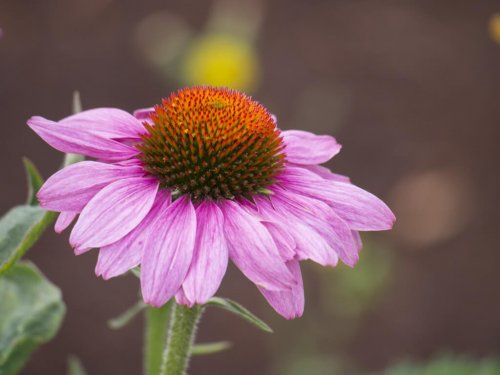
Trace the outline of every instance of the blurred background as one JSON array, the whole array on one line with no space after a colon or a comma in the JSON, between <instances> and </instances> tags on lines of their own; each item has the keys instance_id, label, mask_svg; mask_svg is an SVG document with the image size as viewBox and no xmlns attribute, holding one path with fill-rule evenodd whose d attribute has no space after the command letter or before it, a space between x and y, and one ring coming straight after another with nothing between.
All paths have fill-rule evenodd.
<instances>
[{"instance_id":1,"label":"blurred background","mask_svg":"<svg viewBox=\"0 0 500 375\"><path fill-rule=\"evenodd\" d=\"M269 336L226 312L208 310L199 331L199 341L229 340L234 344L229 352L193 359L190 374L288 375L415 374L500 374L500 334L499 163L500 125L500 2L483 0L397 0L367 1L334 0L210 1L187 0L74 0L66 1L0 0L0 91L1 155L0 214L25 200L25 180L21 157L33 159L46 178L59 168L62 158L24 125L32 114L57 120L70 114L73 89L80 91L84 108L115 107L130 110L150 106L180 87L196 84L222 85L244 90L276 114L281 129L295 128L334 135L345 148L327 165L337 172L351 176L353 182L383 198L399 217L393 232L365 234L360 263L353 270L341 265L332 270L305 263L306 310L303 318L287 322L273 312L252 284L231 268L219 294L241 302L270 324L276 332ZM68 243L68 233L57 235L50 230L28 255L50 279L62 289L68 312L58 337L35 353L23 374L64 374L68 354L79 356L89 374L138 374L141 370L141 318L119 331L110 331L105 322L137 301L138 283L132 275L105 282L94 277L96 251L75 258Z\"/></svg>"}]
</instances>

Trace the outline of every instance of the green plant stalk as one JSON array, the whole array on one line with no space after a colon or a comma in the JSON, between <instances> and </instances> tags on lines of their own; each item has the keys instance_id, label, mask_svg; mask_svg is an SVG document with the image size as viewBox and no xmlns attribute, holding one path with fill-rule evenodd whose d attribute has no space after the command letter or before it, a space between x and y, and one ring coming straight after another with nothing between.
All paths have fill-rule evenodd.
<instances>
[{"instance_id":1,"label":"green plant stalk","mask_svg":"<svg viewBox=\"0 0 500 375\"><path fill-rule=\"evenodd\" d=\"M170 313L172 302L169 302L160 308L146 307L145 312L144 363L144 375L159 375L161 369L165 344L167 340L167 335Z\"/></svg>"},{"instance_id":2,"label":"green plant stalk","mask_svg":"<svg viewBox=\"0 0 500 375\"><path fill-rule=\"evenodd\" d=\"M160 375L185 375L191 354L198 321L200 319L203 307L195 305L192 309L181 305L172 304L172 314L167 342L163 358L163 362Z\"/></svg>"}]
</instances>

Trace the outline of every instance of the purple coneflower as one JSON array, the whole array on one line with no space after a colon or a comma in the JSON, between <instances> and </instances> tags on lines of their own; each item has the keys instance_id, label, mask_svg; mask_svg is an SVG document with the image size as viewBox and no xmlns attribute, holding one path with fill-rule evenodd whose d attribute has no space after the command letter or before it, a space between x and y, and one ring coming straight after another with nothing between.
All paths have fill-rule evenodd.
<instances>
[{"instance_id":1,"label":"purple coneflower","mask_svg":"<svg viewBox=\"0 0 500 375\"><path fill-rule=\"evenodd\" d=\"M335 266L339 259L350 267L356 263L361 245L359 231L387 230L392 227L395 217L380 199L350 183L348 178L333 173L321 166L339 152L341 147L333 137L301 131L280 131L273 116L260 104L243 94L225 88L195 87L178 91L153 108L136 112L134 116L119 109L102 108L85 111L56 122L33 116L27 124L51 146L62 152L81 154L96 160L79 162L61 170L49 178L38 193L41 206L48 210L60 212L55 231L61 232L78 216L69 241L78 255L94 248L100 248L95 272L106 280L140 265L142 294L145 302L160 307L175 295L178 302L189 306L204 303L215 294L226 271L229 259L254 283L277 312L289 319L301 316L304 306L304 294L299 262L309 259L325 266Z\"/></svg>"}]
</instances>

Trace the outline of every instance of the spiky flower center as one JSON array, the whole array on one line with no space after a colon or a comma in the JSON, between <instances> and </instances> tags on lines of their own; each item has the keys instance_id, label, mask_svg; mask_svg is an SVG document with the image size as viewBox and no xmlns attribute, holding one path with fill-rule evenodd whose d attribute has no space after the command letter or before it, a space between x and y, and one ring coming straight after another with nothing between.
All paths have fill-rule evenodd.
<instances>
[{"instance_id":1,"label":"spiky flower center","mask_svg":"<svg viewBox=\"0 0 500 375\"><path fill-rule=\"evenodd\" d=\"M171 189L180 195L187 194L195 201L206 199L231 199L239 197L250 198L252 195L265 192L267 187L273 184L284 163L283 143L273 118L263 106L242 93L224 88L195 87L181 90L164 99L151 116L152 124L145 124L147 133L142 136L142 142L137 146L141 153L139 157L144 162L146 171L160 179L161 187Z\"/></svg>"}]
</instances>

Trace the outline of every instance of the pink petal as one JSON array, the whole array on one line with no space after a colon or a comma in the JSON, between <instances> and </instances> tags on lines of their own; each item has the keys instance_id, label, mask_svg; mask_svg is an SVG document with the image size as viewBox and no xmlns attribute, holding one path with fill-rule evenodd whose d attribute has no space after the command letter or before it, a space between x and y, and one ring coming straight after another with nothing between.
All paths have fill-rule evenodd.
<instances>
[{"instance_id":1,"label":"pink petal","mask_svg":"<svg viewBox=\"0 0 500 375\"><path fill-rule=\"evenodd\" d=\"M352 231L352 235L354 240L354 242L358 251L359 252L362 248L362 240L359 232L355 231Z\"/></svg>"},{"instance_id":2,"label":"pink petal","mask_svg":"<svg viewBox=\"0 0 500 375\"><path fill-rule=\"evenodd\" d=\"M296 252L299 260L311 260L323 266L336 266L338 262L338 255L323 236L314 229L307 225L299 223L295 223L293 227L296 236L297 246Z\"/></svg>"},{"instance_id":3,"label":"pink petal","mask_svg":"<svg viewBox=\"0 0 500 375\"><path fill-rule=\"evenodd\" d=\"M318 165L298 165L294 167L299 167L310 171L316 174L326 180L330 180L344 182L348 183L350 182L350 178L349 177L331 172L328 168Z\"/></svg>"},{"instance_id":4,"label":"pink petal","mask_svg":"<svg viewBox=\"0 0 500 375\"><path fill-rule=\"evenodd\" d=\"M157 307L161 306L177 293L187 274L192 260L196 235L196 214L193 206L188 197L180 197L164 211L159 214L157 218L148 228L145 238L144 252L141 269L141 286L144 302Z\"/></svg>"},{"instance_id":5,"label":"pink petal","mask_svg":"<svg viewBox=\"0 0 500 375\"><path fill-rule=\"evenodd\" d=\"M130 233L116 242L109 245L105 246L100 249L97 263L95 271L97 276L102 276L105 280L122 274L139 265L143 257L145 240L144 235L149 234L148 229L158 215L167 209L171 202L171 197L169 192L165 191L160 191L157 195L154 203L150 211L137 227L133 229Z\"/></svg>"},{"instance_id":6,"label":"pink petal","mask_svg":"<svg viewBox=\"0 0 500 375\"><path fill-rule=\"evenodd\" d=\"M207 202L202 204L196 209L197 223L196 238L192 263L183 285L184 292L188 300L194 303L201 304L205 303L215 294L219 287L226 270L228 262L228 250L226 240L224 234L224 216L218 206L215 203Z\"/></svg>"},{"instance_id":7,"label":"pink petal","mask_svg":"<svg viewBox=\"0 0 500 375\"><path fill-rule=\"evenodd\" d=\"M177 304L183 305L191 308L194 304L194 303L187 299L187 298L182 287L181 286L175 295L175 299Z\"/></svg>"},{"instance_id":8,"label":"pink petal","mask_svg":"<svg viewBox=\"0 0 500 375\"><path fill-rule=\"evenodd\" d=\"M393 213L384 202L374 195L354 185L340 182L332 182L320 197L325 198L339 216L348 223L351 228L358 231L374 231L391 229L396 219Z\"/></svg>"},{"instance_id":9,"label":"pink petal","mask_svg":"<svg viewBox=\"0 0 500 375\"><path fill-rule=\"evenodd\" d=\"M57 172L47 180L37 194L37 197L42 207L49 210L58 211L65 211L80 212L87 203L104 187L115 181L128 177L136 176L140 176L145 173L140 166L129 166L127 167L104 163L89 161L83 161L78 163L71 165Z\"/></svg>"},{"instance_id":10,"label":"pink petal","mask_svg":"<svg viewBox=\"0 0 500 375\"><path fill-rule=\"evenodd\" d=\"M131 166L139 167L143 168L144 164L140 159L136 158L130 158L132 159L128 159L120 161L113 163L113 165L127 167L125 166L133 167Z\"/></svg>"},{"instance_id":11,"label":"pink petal","mask_svg":"<svg viewBox=\"0 0 500 375\"><path fill-rule=\"evenodd\" d=\"M263 224L254 216L247 212L236 203L232 201L226 201L222 207L224 215L224 229L229 248L229 254L231 259L243 273L248 278L257 285L270 290L276 290L289 289L294 286L295 282L293 276L286 267L270 234Z\"/></svg>"},{"instance_id":12,"label":"pink petal","mask_svg":"<svg viewBox=\"0 0 500 375\"><path fill-rule=\"evenodd\" d=\"M137 149L131 146L99 135L89 130L79 127L75 127L70 124L59 122L59 123L48 120L41 117L36 116L28 119L28 125L45 141L54 148L62 152L79 154L104 160L117 161L133 157L139 153Z\"/></svg>"},{"instance_id":13,"label":"pink petal","mask_svg":"<svg viewBox=\"0 0 500 375\"><path fill-rule=\"evenodd\" d=\"M295 209L291 212L287 207L280 206L279 201L277 206L272 204L268 199L256 199L256 201L259 211L266 219L276 223L286 223L286 228L288 232L294 239L296 244L295 251L298 259L303 260L309 259L324 266L335 266L338 262L338 258L337 254L322 235L304 221L301 213L302 210L297 211L297 207L294 205ZM299 216L295 216L298 212Z\"/></svg>"},{"instance_id":14,"label":"pink petal","mask_svg":"<svg viewBox=\"0 0 500 375\"><path fill-rule=\"evenodd\" d=\"M144 133L145 130L140 121L135 117L125 111L114 108L98 108L81 112L65 118L58 123L63 124L67 126L87 132L90 132L101 137L112 139L119 139L124 138L128 139L133 138L139 139L139 134Z\"/></svg>"},{"instance_id":15,"label":"pink petal","mask_svg":"<svg viewBox=\"0 0 500 375\"><path fill-rule=\"evenodd\" d=\"M75 226L70 236L70 242L77 254L88 248L105 246L117 241L126 235L140 223L151 209L160 183L155 179L150 179L139 177L134 177L113 182L97 193L83 209Z\"/></svg>"},{"instance_id":16,"label":"pink petal","mask_svg":"<svg viewBox=\"0 0 500 375\"><path fill-rule=\"evenodd\" d=\"M359 231L370 231L391 229L395 221L395 216L384 202L372 194L352 184L338 181L327 181L323 180L318 176L302 168L298 168L288 167L280 177L284 181L283 185L288 189L313 198L326 202L333 208L336 214L346 222L347 222L351 229Z\"/></svg>"},{"instance_id":17,"label":"pink petal","mask_svg":"<svg viewBox=\"0 0 500 375\"><path fill-rule=\"evenodd\" d=\"M140 264L142 257L143 245L143 241L138 239L142 233L138 226L123 238L113 244L102 247L99 251L98 259L95 270L96 275L99 276L106 280L121 275Z\"/></svg>"},{"instance_id":18,"label":"pink petal","mask_svg":"<svg viewBox=\"0 0 500 375\"><path fill-rule=\"evenodd\" d=\"M304 309L304 291L302 278L299 263L298 261L291 261L287 263L288 270L289 269L296 279L297 283L291 290L271 291L261 287L259 289L271 306L281 315L287 319L293 319L302 316Z\"/></svg>"},{"instance_id":19,"label":"pink petal","mask_svg":"<svg viewBox=\"0 0 500 375\"><path fill-rule=\"evenodd\" d=\"M296 242L294 238L284 226L280 222L276 221L262 221L262 223L270 233L274 241L283 260L287 261L293 259L296 254Z\"/></svg>"},{"instance_id":20,"label":"pink petal","mask_svg":"<svg viewBox=\"0 0 500 375\"><path fill-rule=\"evenodd\" d=\"M133 112L134 117L137 119L142 120L150 120L150 114L155 112L154 107L150 107L148 108L144 108L138 109Z\"/></svg>"},{"instance_id":21,"label":"pink petal","mask_svg":"<svg viewBox=\"0 0 500 375\"><path fill-rule=\"evenodd\" d=\"M284 170L280 173L279 178L288 184L293 185L312 185L317 186L322 183L326 183L325 178L321 176L314 171L310 171L310 166L306 166L293 164L288 164Z\"/></svg>"},{"instance_id":22,"label":"pink petal","mask_svg":"<svg viewBox=\"0 0 500 375\"><path fill-rule=\"evenodd\" d=\"M336 142L335 138L328 135L316 135L309 132L297 130L282 131L282 133L284 142L286 146L285 151L287 159L290 162L300 164L320 164L327 161L340 152L341 145Z\"/></svg>"},{"instance_id":23,"label":"pink petal","mask_svg":"<svg viewBox=\"0 0 500 375\"><path fill-rule=\"evenodd\" d=\"M285 215L288 213L296 217L301 220L321 236L338 255L343 262L352 267L359 259L357 248L351 231L347 223L337 216L333 210L326 204L318 200L299 195L295 193L280 189L275 189L276 194L271 197L275 209Z\"/></svg>"},{"instance_id":24,"label":"pink petal","mask_svg":"<svg viewBox=\"0 0 500 375\"><path fill-rule=\"evenodd\" d=\"M61 233L70 225L77 215L79 213L75 212L61 212L59 215L57 220L55 224L55 232L57 233Z\"/></svg>"},{"instance_id":25,"label":"pink petal","mask_svg":"<svg viewBox=\"0 0 500 375\"><path fill-rule=\"evenodd\" d=\"M271 235L281 256L284 261L287 261L295 258L297 245L293 235L290 234L290 228L287 226L288 220L276 215L267 215L266 213L259 210L259 206L256 202L252 203L245 200L239 202L251 215L258 217L261 222L266 228ZM271 211L275 212L271 207Z\"/></svg>"}]
</instances>

